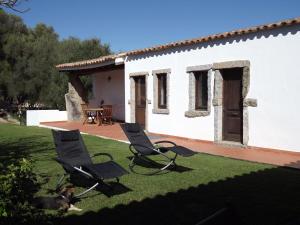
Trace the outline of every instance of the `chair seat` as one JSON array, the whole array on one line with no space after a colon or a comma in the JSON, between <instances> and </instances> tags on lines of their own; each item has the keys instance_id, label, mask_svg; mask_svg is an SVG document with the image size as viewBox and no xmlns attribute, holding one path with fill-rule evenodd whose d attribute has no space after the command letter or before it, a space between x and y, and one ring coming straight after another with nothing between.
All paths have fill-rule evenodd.
<instances>
[{"instance_id":1,"label":"chair seat","mask_svg":"<svg viewBox=\"0 0 300 225\"><path fill-rule=\"evenodd\" d=\"M85 168L91 173L95 176L102 179L109 179L119 177L123 175L128 174L128 172L123 168L119 165L113 161L109 161L105 162L96 164L84 165Z\"/></svg>"},{"instance_id":2,"label":"chair seat","mask_svg":"<svg viewBox=\"0 0 300 225\"><path fill-rule=\"evenodd\" d=\"M159 148L163 151L163 150L167 150L177 153L177 154L182 156L185 157L189 157L194 155L197 154L197 153L185 147L181 146L174 146L170 147L163 147Z\"/></svg>"}]
</instances>

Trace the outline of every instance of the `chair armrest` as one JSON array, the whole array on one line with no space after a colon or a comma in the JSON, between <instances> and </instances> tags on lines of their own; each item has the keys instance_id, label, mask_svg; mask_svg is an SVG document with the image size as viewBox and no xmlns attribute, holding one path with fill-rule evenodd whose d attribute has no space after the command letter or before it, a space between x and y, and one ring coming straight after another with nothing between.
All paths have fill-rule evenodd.
<instances>
[{"instance_id":1,"label":"chair armrest","mask_svg":"<svg viewBox=\"0 0 300 225\"><path fill-rule=\"evenodd\" d=\"M172 144L173 146L177 146L176 143L170 141L162 140L164 141L160 141L154 142L154 144L158 144L163 143Z\"/></svg>"},{"instance_id":2,"label":"chair armrest","mask_svg":"<svg viewBox=\"0 0 300 225\"><path fill-rule=\"evenodd\" d=\"M157 152L157 150L153 148L148 147L141 144L135 144L133 143L129 145L129 149L134 155L135 153L132 148L133 147L138 146L136 147L141 147L146 148L155 152Z\"/></svg>"},{"instance_id":3,"label":"chair armrest","mask_svg":"<svg viewBox=\"0 0 300 225\"><path fill-rule=\"evenodd\" d=\"M103 155L109 157L112 162L113 160L113 158L110 154L106 153L97 153L91 156L93 158L97 156Z\"/></svg>"}]
</instances>

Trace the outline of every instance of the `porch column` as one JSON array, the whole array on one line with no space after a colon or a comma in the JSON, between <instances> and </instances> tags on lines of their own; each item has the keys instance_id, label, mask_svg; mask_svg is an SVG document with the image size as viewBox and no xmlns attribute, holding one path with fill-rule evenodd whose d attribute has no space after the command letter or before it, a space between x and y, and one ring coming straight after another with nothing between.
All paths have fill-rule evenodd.
<instances>
[{"instance_id":1,"label":"porch column","mask_svg":"<svg viewBox=\"0 0 300 225\"><path fill-rule=\"evenodd\" d=\"M81 104L88 103L87 95L87 91L85 89L83 84L80 79L78 75L72 74L71 73L67 75L69 80L68 85L68 92L69 93L65 94L66 108L67 112L68 120L72 121L81 120L83 116L81 105Z\"/></svg>"},{"instance_id":2,"label":"porch column","mask_svg":"<svg viewBox=\"0 0 300 225\"><path fill-rule=\"evenodd\" d=\"M214 77L214 97L212 102L214 107L214 141L217 142L217 143L222 141L222 125L223 105L223 78L220 72L220 70L215 70Z\"/></svg>"}]
</instances>

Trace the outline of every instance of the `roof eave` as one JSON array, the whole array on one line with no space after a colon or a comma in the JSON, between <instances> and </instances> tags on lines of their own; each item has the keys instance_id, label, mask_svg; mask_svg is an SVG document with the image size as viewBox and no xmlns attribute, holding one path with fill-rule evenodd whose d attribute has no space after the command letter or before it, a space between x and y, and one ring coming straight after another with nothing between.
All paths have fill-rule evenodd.
<instances>
[{"instance_id":1,"label":"roof eave","mask_svg":"<svg viewBox=\"0 0 300 225\"><path fill-rule=\"evenodd\" d=\"M89 62L90 61L83 61L72 63L61 64L56 66L56 68L60 71L58 72L75 71L82 70L99 68L110 65L120 65L124 64L126 55L122 53L122 54L115 55L110 58L105 60L101 62L96 62L96 64L94 59Z\"/></svg>"},{"instance_id":2,"label":"roof eave","mask_svg":"<svg viewBox=\"0 0 300 225\"><path fill-rule=\"evenodd\" d=\"M63 67L56 66L56 68L60 71L58 72L63 72L83 70L99 68L106 66L113 65L118 65L115 62L115 60L110 60L105 62L94 64L89 64L81 66L77 66Z\"/></svg>"}]
</instances>

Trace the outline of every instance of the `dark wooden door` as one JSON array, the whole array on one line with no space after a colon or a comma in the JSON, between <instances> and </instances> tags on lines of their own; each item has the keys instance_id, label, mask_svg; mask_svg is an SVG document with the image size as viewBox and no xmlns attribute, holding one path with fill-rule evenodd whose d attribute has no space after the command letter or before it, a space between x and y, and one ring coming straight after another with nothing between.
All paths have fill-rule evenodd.
<instances>
[{"instance_id":1,"label":"dark wooden door","mask_svg":"<svg viewBox=\"0 0 300 225\"><path fill-rule=\"evenodd\" d=\"M242 68L236 68L232 69L225 69L221 71L223 78L223 140L230 141L238 142L242 143L243 130L243 126L242 121L243 121L242 93Z\"/></svg>"},{"instance_id":2,"label":"dark wooden door","mask_svg":"<svg viewBox=\"0 0 300 225\"><path fill-rule=\"evenodd\" d=\"M137 123L139 123L145 130L145 121L146 103L146 93L145 80L145 76L137 76L139 77L135 77L135 118Z\"/></svg>"}]
</instances>

